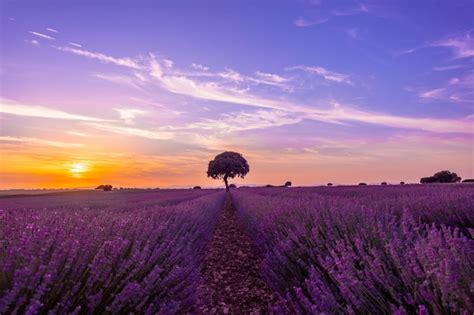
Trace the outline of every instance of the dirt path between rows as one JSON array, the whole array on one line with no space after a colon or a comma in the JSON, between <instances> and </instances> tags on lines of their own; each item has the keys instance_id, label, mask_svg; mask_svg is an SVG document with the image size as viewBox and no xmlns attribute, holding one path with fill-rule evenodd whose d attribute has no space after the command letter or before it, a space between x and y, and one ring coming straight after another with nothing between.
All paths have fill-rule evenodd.
<instances>
[{"instance_id":1,"label":"dirt path between rows","mask_svg":"<svg viewBox=\"0 0 474 315\"><path fill-rule=\"evenodd\" d=\"M267 314L268 304L276 300L273 292L266 284L259 269L260 261L252 246L251 241L239 224L235 209L232 204L230 196L228 196L215 230L206 250L205 257L201 265L201 273L203 277L203 283L199 288L199 301L197 307L197 312L203 314Z\"/></svg>"}]
</instances>

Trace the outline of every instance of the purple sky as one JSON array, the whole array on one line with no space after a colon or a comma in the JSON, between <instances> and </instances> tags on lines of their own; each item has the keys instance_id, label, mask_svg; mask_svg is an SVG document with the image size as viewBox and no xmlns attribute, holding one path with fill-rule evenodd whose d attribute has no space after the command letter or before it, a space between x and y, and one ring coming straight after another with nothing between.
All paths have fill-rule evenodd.
<instances>
[{"instance_id":1,"label":"purple sky","mask_svg":"<svg viewBox=\"0 0 474 315\"><path fill-rule=\"evenodd\" d=\"M474 177L474 1L406 1L383 4L379 2L321 1L242 2L222 3L206 1L191 2L107 1L1 1L0 135L1 151L0 188L37 187L86 187L105 182L125 186L156 186L217 185L205 175L208 161L223 150L238 150L249 160L251 171L247 179L237 183L276 184L291 180L298 185L338 183L415 181L443 169L451 169L464 178Z\"/></svg>"}]
</instances>

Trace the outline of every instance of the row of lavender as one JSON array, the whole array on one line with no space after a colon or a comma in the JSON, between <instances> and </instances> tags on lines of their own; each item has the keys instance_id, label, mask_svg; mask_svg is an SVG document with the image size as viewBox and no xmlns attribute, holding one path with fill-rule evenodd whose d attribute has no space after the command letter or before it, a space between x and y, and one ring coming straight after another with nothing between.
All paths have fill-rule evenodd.
<instances>
[{"instance_id":1,"label":"row of lavender","mask_svg":"<svg viewBox=\"0 0 474 315\"><path fill-rule=\"evenodd\" d=\"M52 314L67 313L159 313L166 314L189 310L195 302L197 285L199 281L199 261L202 250L212 230L225 196L224 192L217 192L173 205L158 205L163 201L151 199L133 208L130 203L124 203L117 194L118 201L100 209L96 208L59 207L52 209L35 208L33 203L30 208L0 210L0 314L20 312L29 314L44 313ZM174 199L166 193L164 200L175 200L182 192L177 191Z\"/></svg>"},{"instance_id":2,"label":"row of lavender","mask_svg":"<svg viewBox=\"0 0 474 315\"><path fill-rule=\"evenodd\" d=\"M372 187L310 188L287 189L283 188L238 190L232 193L235 204L243 221L263 255L262 269L267 280L282 296L279 305L272 306L275 313L284 313L290 310L297 313L342 313L363 314L372 313L383 314L430 313L434 314L459 313L472 314L474 307L474 186L445 185L433 186L415 186L399 187Z\"/></svg>"}]
</instances>

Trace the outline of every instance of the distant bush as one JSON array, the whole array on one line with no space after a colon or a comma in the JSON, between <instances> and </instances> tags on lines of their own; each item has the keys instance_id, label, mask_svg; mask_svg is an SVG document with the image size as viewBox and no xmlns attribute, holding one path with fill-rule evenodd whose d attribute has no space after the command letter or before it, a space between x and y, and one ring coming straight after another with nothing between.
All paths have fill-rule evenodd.
<instances>
[{"instance_id":1,"label":"distant bush","mask_svg":"<svg viewBox=\"0 0 474 315\"><path fill-rule=\"evenodd\" d=\"M459 182L461 181L461 177L459 177L456 173L448 171L449 170L446 170L435 173L433 176L425 177L424 177L420 179L420 183L424 184L429 183L450 183Z\"/></svg>"},{"instance_id":2,"label":"distant bush","mask_svg":"<svg viewBox=\"0 0 474 315\"><path fill-rule=\"evenodd\" d=\"M292 186L292 182L291 181L287 181L284 185L285 187L289 187Z\"/></svg>"},{"instance_id":3,"label":"distant bush","mask_svg":"<svg viewBox=\"0 0 474 315\"><path fill-rule=\"evenodd\" d=\"M470 183L474 182L474 179L466 179L461 182L465 183Z\"/></svg>"},{"instance_id":4,"label":"distant bush","mask_svg":"<svg viewBox=\"0 0 474 315\"><path fill-rule=\"evenodd\" d=\"M98 186L94 189L98 189L98 190L102 189L104 191L111 191L113 187L112 185L100 185Z\"/></svg>"},{"instance_id":5,"label":"distant bush","mask_svg":"<svg viewBox=\"0 0 474 315\"><path fill-rule=\"evenodd\" d=\"M357 185L359 186L366 186L367 184L362 182Z\"/></svg>"},{"instance_id":6,"label":"distant bush","mask_svg":"<svg viewBox=\"0 0 474 315\"><path fill-rule=\"evenodd\" d=\"M234 184L230 184L229 187L230 188L236 188L238 187Z\"/></svg>"},{"instance_id":7,"label":"distant bush","mask_svg":"<svg viewBox=\"0 0 474 315\"><path fill-rule=\"evenodd\" d=\"M199 186L194 186L193 189L201 189L201 187Z\"/></svg>"},{"instance_id":8,"label":"distant bush","mask_svg":"<svg viewBox=\"0 0 474 315\"><path fill-rule=\"evenodd\" d=\"M382 182L381 185L387 185L387 182Z\"/></svg>"},{"instance_id":9,"label":"distant bush","mask_svg":"<svg viewBox=\"0 0 474 315\"><path fill-rule=\"evenodd\" d=\"M332 183L328 183L327 186L333 186L333 184Z\"/></svg>"},{"instance_id":10,"label":"distant bush","mask_svg":"<svg viewBox=\"0 0 474 315\"><path fill-rule=\"evenodd\" d=\"M273 185L268 184L264 187L269 187L267 188L272 187L276 187Z\"/></svg>"},{"instance_id":11,"label":"distant bush","mask_svg":"<svg viewBox=\"0 0 474 315\"><path fill-rule=\"evenodd\" d=\"M400 185L404 185L405 183L406 182L402 181L401 180Z\"/></svg>"}]
</instances>

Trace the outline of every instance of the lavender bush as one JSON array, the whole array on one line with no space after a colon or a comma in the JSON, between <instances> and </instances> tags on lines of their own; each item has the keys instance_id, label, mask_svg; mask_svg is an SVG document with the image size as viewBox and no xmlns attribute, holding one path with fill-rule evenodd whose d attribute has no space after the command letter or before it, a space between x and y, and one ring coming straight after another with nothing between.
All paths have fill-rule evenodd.
<instances>
[{"instance_id":1,"label":"lavender bush","mask_svg":"<svg viewBox=\"0 0 474 315\"><path fill-rule=\"evenodd\" d=\"M428 314L471 314L474 310L474 188L458 185L442 185L438 186L403 186L307 188L290 189L280 188L243 189L232 193L242 221L247 227L263 257L262 269L267 280L281 295L280 304L272 306L273 313L291 313L409 314L413 313Z\"/></svg>"},{"instance_id":2,"label":"lavender bush","mask_svg":"<svg viewBox=\"0 0 474 315\"><path fill-rule=\"evenodd\" d=\"M212 230L225 196L223 192L203 193L176 191L163 194L163 200L151 196L147 199L142 195L133 203L136 194L117 194L110 199L98 197L85 207L75 203L68 207L64 196L36 198L29 205L24 201L20 201L21 209L16 206L14 200L3 202L0 213L0 313L53 314L76 313L126 313L165 314L189 311L194 303L199 277L199 258L203 246ZM194 199L179 203L177 201L191 198L193 193ZM50 203L52 207L47 209L48 198Z\"/></svg>"}]
</instances>

